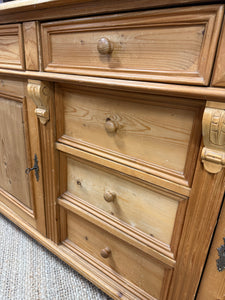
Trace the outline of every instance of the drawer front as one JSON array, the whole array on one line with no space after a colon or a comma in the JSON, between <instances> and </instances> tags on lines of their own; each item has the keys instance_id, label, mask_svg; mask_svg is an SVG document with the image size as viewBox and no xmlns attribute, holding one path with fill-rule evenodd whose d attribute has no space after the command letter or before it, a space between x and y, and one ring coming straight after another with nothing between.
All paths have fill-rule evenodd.
<instances>
[{"instance_id":1,"label":"drawer front","mask_svg":"<svg viewBox=\"0 0 225 300\"><path fill-rule=\"evenodd\" d=\"M179 202L172 197L169 193L164 192L164 194L155 188L149 189L127 180L123 177L116 176L116 174L110 173L98 168L97 165L88 165L83 161L80 162L68 157L67 160L67 192L73 194L75 198L81 199L91 204L131 226L144 232L149 236L153 237L169 245L170 245L176 217ZM65 165L60 168L62 173Z\"/></svg>"},{"instance_id":2,"label":"drawer front","mask_svg":"<svg viewBox=\"0 0 225 300\"><path fill-rule=\"evenodd\" d=\"M168 268L164 265L154 260L148 255L114 236L73 213L67 211L67 241L73 244L75 248L79 247L82 253L87 253L86 258L90 254L93 261L97 263L103 272L107 270L109 276L117 277L123 285L124 279L129 281L145 291L144 293L140 293L138 299L149 299L148 294L159 300L163 285L165 273ZM106 268L104 271L104 265Z\"/></svg>"},{"instance_id":3,"label":"drawer front","mask_svg":"<svg viewBox=\"0 0 225 300\"><path fill-rule=\"evenodd\" d=\"M84 89L64 87L59 86L56 90L56 104L58 124L57 134L60 141L71 144L76 147L127 165L152 173L160 172L160 176L167 176L163 173L171 174L182 179L186 179L193 170L191 164L195 165L198 149L200 139L201 129L202 104L190 100L185 103L184 99L178 99L167 97L148 95L140 95L136 96L129 92L120 93L111 91L96 89Z\"/></svg>"},{"instance_id":4,"label":"drawer front","mask_svg":"<svg viewBox=\"0 0 225 300\"><path fill-rule=\"evenodd\" d=\"M22 36L21 25L19 24L15 24L11 25L4 25L0 26L0 68L15 69L24 70L24 60Z\"/></svg>"},{"instance_id":5,"label":"drawer front","mask_svg":"<svg viewBox=\"0 0 225 300\"><path fill-rule=\"evenodd\" d=\"M42 24L42 38L44 65L45 71L90 75L105 77L123 78L141 80L199 84L208 84L215 52L217 40L222 19L223 6L211 6L162 10L147 12L131 13L100 17L46 23Z\"/></svg>"}]
</instances>

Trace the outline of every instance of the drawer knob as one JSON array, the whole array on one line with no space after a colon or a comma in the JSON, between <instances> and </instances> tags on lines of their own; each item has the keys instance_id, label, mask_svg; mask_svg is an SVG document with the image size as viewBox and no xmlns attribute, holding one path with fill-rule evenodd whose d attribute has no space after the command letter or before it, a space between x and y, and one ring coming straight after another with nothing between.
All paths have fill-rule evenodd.
<instances>
[{"instance_id":1,"label":"drawer knob","mask_svg":"<svg viewBox=\"0 0 225 300\"><path fill-rule=\"evenodd\" d=\"M115 133L117 129L117 124L109 118L107 118L105 122L105 130L109 133Z\"/></svg>"},{"instance_id":2,"label":"drawer knob","mask_svg":"<svg viewBox=\"0 0 225 300\"><path fill-rule=\"evenodd\" d=\"M110 54L113 50L113 43L107 38L103 37L99 39L97 45L98 52L103 55Z\"/></svg>"},{"instance_id":3,"label":"drawer knob","mask_svg":"<svg viewBox=\"0 0 225 300\"><path fill-rule=\"evenodd\" d=\"M108 202L113 202L114 201L116 197L116 193L108 191L107 190L104 194L104 199Z\"/></svg>"},{"instance_id":4,"label":"drawer knob","mask_svg":"<svg viewBox=\"0 0 225 300\"><path fill-rule=\"evenodd\" d=\"M109 257L111 253L111 249L108 247L104 247L106 248L102 249L100 253L103 258L108 258Z\"/></svg>"}]
</instances>

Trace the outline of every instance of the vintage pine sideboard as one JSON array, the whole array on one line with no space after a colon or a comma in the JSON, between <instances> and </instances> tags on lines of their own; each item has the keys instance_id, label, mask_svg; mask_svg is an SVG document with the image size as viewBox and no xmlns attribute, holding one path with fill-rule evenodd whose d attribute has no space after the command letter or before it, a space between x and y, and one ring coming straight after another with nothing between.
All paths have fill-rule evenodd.
<instances>
[{"instance_id":1,"label":"vintage pine sideboard","mask_svg":"<svg viewBox=\"0 0 225 300\"><path fill-rule=\"evenodd\" d=\"M225 41L224 6L223 1L180 0L64 0L40 1L26 0L0 4L0 212L51 251L115 299L129 299L200 300L225 299L223 263L217 250L223 243L225 232L223 198L224 190L225 140Z\"/></svg>"}]
</instances>

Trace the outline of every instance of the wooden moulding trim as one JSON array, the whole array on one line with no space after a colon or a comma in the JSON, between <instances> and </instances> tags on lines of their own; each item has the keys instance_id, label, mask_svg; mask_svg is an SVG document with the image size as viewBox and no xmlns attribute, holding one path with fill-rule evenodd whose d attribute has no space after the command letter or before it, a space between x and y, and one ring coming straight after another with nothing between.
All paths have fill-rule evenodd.
<instances>
[{"instance_id":1,"label":"wooden moulding trim","mask_svg":"<svg viewBox=\"0 0 225 300\"><path fill-rule=\"evenodd\" d=\"M169 190L165 188L160 185L156 185L151 182L141 180L135 176L134 178L132 174L131 176L125 172L126 173L122 173L123 170L121 169L118 170L109 168L107 164L97 164L96 161L89 159L91 160L86 160L81 157L75 157L72 155L67 153L66 157L70 157L70 158L79 162L82 164L88 165L93 168L101 170L101 171L109 173L121 178L122 178L135 184L146 188L156 193L172 198L172 199L180 202L185 200L189 198L185 195L181 195L176 192ZM63 192L64 192L67 185L64 188Z\"/></svg>"},{"instance_id":2,"label":"wooden moulding trim","mask_svg":"<svg viewBox=\"0 0 225 300\"><path fill-rule=\"evenodd\" d=\"M99 164L103 166L107 166L107 168L113 169L131 176L131 180L134 176L136 177L135 181L136 183L138 178L141 181L149 182L153 186L160 192L160 190L166 192L166 194L170 193L172 197L179 201L186 200L190 194L191 188L185 186L181 186L181 185L159 177L149 174L143 172L120 164L115 162L86 152L61 143L56 142L56 149L67 154L78 157L85 160L89 161L93 161L97 164Z\"/></svg>"},{"instance_id":3,"label":"wooden moulding trim","mask_svg":"<svg viewBox=\"0 0 225 300\"><path fill-rule=\"evenodd\" d=\"M75 83L83 86L102 87L110 89L122 90L140 93L140 92L149 94L162 95L173 96L187 98L194 100L212 101L216 101L225 102L224 95L224 88L206 87L191 86L183 85L179 85L159 83L146 82L140 81L124 80L105 78L87 76L52 73L44 72L26 71L22 71L8 70L0 69L0 75L8 76L12 76L21 78L37 79L63 83Z\"/></svg>"},{"instance_id":4,"label":"wooden moulding trim","mask_svg":"<svg viewBox=\"0 0 225 300\"><path fill-rule=\"evenodd\" d=\"M87 152L94 154L107 159L121 163L122 165L126 165L134 169L138 169L143 172L149 173L156 176L161 177L185 186L188 186L188 183L184 176L181 172L176 172L171 169L167 169L162 166L147 162L140 159L136 159L123 154L112 151L108 149L102 148L86 142L82 141L64 135L58 139L58 142L81 150Z\"/></svg>"},{"instance_id":5,"label":"wooden moulding trim","mask_svg":"<svg viewBox=\"0 0 225 300\"><path fill-rule=\"evenodd\" d=\"M111 268L107 266L100 261L95 258L79 247L77 246L72 242L68 240L64 240L66 241L63 241L63 245L64 245L71 250L76 253L84 259L88 260L90 264L101 270L111 278L118 283L122 285L132 292L137 296L135 297L139 296L138 299L151 299L149 300L155 299L148 294L146 293L135 285L118 274L117 274L110 269Z\"/></svg>"},{"instance_id":6,"label":"wooden moulding trim","mask_svg":"<svg viewBox=\"0 0 225 300\"><path fill-rule=\"evenodd\" d=\"M11 204L15 206L21 210L25 213L29 215L29 218L30 216L33 220L35 218L33 210L30 209L24 205L13 196L7 192L5 191L1 188L0 189L0 195L6 199L6 201L10 202Z\"/></svg>"},{"instance_id":7,"label":"wooden moulding trim","mask_svg":"<svg viewBox=\"0 0 225 300\"><path fill-rule=\"evenodd\" d=\"M124 296L124 300L134 299L138 297L138 299L149 300L155 300L155 299L141 290L141 294L137 294L140 289L130 283L130 287L128 286L124 287L121 283L120 278L115 278L111 272L111 277L110 277L100 269L99 269L97 265L92 263L92 265L85 255L83 255L77 250L73 249L73 251L63 245L57 245L53 242L45 237L16 214L11 210L7 206L0 202L0 212L13 222L15 224L50 251L61 259L98 287L103 290L107 294L115 299L120 299L121 292Z\"/></svg>"},{"instance_id":8,"label":"wooden moulding trim","mask_svg":"<svg viewBox=\"0 0 225 300\"><path fill-rule=\"evenodd\" d=\"M11 100L23 103L24 101L24 96L19 97L14 95L12 95L7 92L3 93L5 92L0 91L0 97L4 98L8 100Z\"/></svg>"},{"instance_id":9,"label":"wooden moulding trim","mask_svg":"<svg viewBox=\"0 0 225 300\"><path fill-rule=\"evenodd\" d=\"M84 205L82 200L74 197L69 193L65 193L62 197L58 199L58 204L67 210L79 215L89 221L96 224L98 226L113 234L119 238L133 245L165 265L170 268L172 268L175 266L176 262L171 251L169 246L163 243L158 240L148 236L140 231L127 225L126 224L107 215L98 209L86 203Z\"/></svg>"}]
</instances>

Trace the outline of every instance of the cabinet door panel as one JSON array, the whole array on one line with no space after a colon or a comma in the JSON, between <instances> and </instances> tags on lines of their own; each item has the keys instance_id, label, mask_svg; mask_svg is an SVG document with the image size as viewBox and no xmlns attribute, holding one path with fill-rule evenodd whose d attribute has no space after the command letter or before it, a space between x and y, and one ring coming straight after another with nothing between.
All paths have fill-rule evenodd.
<instances>
[{"instance_id":1,"label":"cabinet door panel","mask_svg":"<svg viewBox=\"0 0 225 300\"><path fill-rule=\"evenodd\" d=\"M9 100L4 98L0 98L0 134L1 140L0 147L1 159L2 163L0 165L0 175L1 179L0 183L0 187L21 201L23 205L27 206L28 208L32 209L31 193L30 189L29 178L24 172L28 165L27 156L27 151L24 126L23 107L23 103L17 101Z\"/></svg>"},{"instance_id":2,"label":"cabinet door panel","mask_svg":"<svg viewBox=\"0 0 225 300\"><path fill-rule=\"evenodd\" d=\"M38 229L41 233L45 234L44 198L43 197L43 186L41 172L40 149L38 122L34 111L35 107L32 101L26 98L26 82L2 79L0 90L0 205L4 205L7 210L14 213L27 223ZM32 168L34 164L34 155L38 156L39 176L38 181L33 171L26 175L25 170L28 168Z\"/></svg>"}]
</instances>

